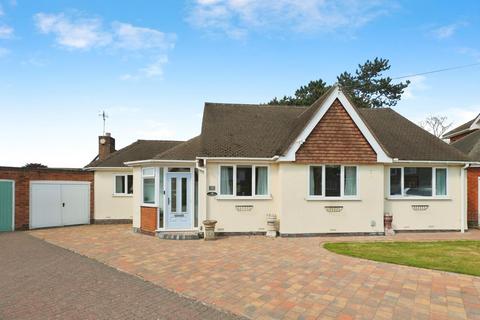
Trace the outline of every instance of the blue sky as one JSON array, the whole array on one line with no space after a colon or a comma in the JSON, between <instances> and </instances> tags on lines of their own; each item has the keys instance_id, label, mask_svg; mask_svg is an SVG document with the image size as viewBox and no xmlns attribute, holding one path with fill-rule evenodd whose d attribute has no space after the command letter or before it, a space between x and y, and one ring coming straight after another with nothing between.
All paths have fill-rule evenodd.
<instances>
[{"instance_id":1,"label":"blue sky","mask_svg":"<svg viewBox=\"0 0 480 320\"><path fill-rule=\"evenodd\" d=\"M480 62L480 1L449 1L315 0L294 1L290 0L104 1L48 1L0 0L0 109L2 116L0 135L0 165L20 166L28 162L41 162L53 167L69 167L82 166L90 161L97 153L97 137L102 131L102 123L97 113L104 109L108 112L107 129L116 139L119 148L139 139L187 139L199 133L204 102L260 103L285 94L292 94L295 89L311 80L321 78L331 84L342 71L354 71L358 64L377 56L390 59L392 67L388 75L395 77L448 67ZM415 77L404 98L394 109L417 123L428 115L446 115L455 125L470 119L480 112L480 66Z\"/></svg>"}]
</instances>

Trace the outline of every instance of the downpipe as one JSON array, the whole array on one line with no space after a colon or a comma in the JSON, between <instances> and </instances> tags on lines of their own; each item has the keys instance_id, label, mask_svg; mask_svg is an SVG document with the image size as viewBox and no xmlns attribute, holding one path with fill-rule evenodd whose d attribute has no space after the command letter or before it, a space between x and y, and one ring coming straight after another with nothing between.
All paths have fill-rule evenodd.
<instances>
[{"instance_id":1,"label":"downpipe","mask_svg":"<svg viewBox=\"0 0 480 320\"><path fill-rule=\"evenodd\" d=\"M470 167L470 164L466 164L463 168L462 166L461 175L461 198L462 196L461 203L461 215L460 219L461 225L460 231L461 229L461 233L465 233L465 227L466 205L466 191L465 193L466 187L466 183L465 174L466 170Z\"/></svg>"}]
</instances>

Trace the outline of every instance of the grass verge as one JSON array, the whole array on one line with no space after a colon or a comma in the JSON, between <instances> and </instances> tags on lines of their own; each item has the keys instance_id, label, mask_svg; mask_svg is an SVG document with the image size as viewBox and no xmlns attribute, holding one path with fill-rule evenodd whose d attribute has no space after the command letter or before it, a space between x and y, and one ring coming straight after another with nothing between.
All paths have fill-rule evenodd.
<instances>
[{"instance_id":1,"label":"grass verge","mask_svg":"<svg viewBox=\"0 0 480 320\"><path fill-rule=\"evenodd\" d=\"M430 269L446 271L477 276L480 276L480 241L464 240L460 241L411 242L362 242L327 243L323 246L328 250L338 254L377 261L409 266Z\"/></svg>"}]
</instances>

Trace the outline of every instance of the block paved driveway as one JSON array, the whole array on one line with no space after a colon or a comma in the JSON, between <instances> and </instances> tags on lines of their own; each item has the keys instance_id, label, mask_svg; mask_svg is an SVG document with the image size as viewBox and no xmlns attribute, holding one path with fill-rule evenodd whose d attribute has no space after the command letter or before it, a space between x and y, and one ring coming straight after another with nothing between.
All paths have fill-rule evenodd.
<instances>
[{"instance_id":1,"label":"block paved driveway","mask_svg":"<svg viewBox=\"0 0 480 320\"><path fill-rule=\"evenodd\" d=\"M126 274L93 260L79 255L19 232L20 233L0 233L0 320L11 319L236 319L237 317L227 314L149 283L131 275Z\"/></svg>"},{"instance_id":2,"label":"block paved driveway","mask_svg":"<svg viewBox=\"0 0 480 320\"><path fill-rule=\"evenodd\" d=\"M384 237L330 238L284 238L270 239L260 236L244 236L224 238L213 242L163 240L153 237L133 233L128 226L111 226L93 225L58 229L38 230L30 233L52 243L80 253L157 284L237 314L257 319L474 319L480 319L480 278L444 272L380 263L332 254L321 247L323 241L372 240L393 239ZM463 239L480 239L480 231L472 231L463 235L459 233L411 234L395 236L394 240Z\"/></svg>"}]
</instances>

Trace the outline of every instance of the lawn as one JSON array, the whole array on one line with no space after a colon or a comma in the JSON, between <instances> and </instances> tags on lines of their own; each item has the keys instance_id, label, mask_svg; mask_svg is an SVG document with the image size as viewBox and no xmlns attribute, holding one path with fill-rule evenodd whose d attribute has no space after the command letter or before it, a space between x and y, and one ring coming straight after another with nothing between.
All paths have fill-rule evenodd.
<instances>
[{"instance_id":1,"label":"lawn","mask_svg":"<svg viewBox=\"0 0 480 320\"><path fill-rule=\"evenodd\" d=\"M480 241L471 241L464 240L460 241L411 242L363 242L327 243L323 246L328 250L340 254L377 261L430 269L480 276Z\"/></svg>"}]
</instances>

